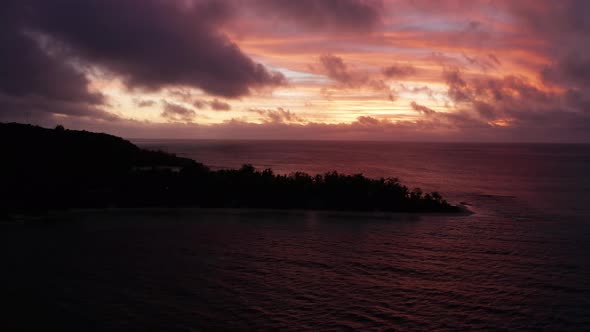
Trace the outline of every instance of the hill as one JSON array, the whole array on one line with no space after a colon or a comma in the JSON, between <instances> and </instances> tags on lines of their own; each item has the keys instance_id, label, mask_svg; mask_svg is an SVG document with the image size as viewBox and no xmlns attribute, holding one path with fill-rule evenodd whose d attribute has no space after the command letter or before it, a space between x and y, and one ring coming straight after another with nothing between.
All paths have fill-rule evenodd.
<instances>
[{"instance_id":1,"label":"hill","mask_svg":"<svg viewBox=\"0 0 590 332\"><path fill-rule=\"evenodd\" d=\"M12 158L6 166L33 168L65 168L69 171L75 171L81 168L105 171L121 169L127 169L133 166L175 166L182 167L194 163L194 161L163 152L143 150L128 141L116 136L100 133L94 133L86 131L69 130L59 126L54 129L49 129L36 126L14 123L0 123L0 138L5 156Z\"/></svg>"}]
</instances>

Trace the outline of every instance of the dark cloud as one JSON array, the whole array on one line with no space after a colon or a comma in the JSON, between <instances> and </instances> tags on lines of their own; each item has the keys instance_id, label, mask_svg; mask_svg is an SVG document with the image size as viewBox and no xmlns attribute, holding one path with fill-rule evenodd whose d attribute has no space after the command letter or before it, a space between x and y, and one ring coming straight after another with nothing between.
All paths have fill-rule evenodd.
<instances>
[{"instance_id":1,"label":"dark cloud","mask_svg":"<svg viewBox=\"0 0 590 332\"><path fill-rule=\"evenodd\" d=\"M194 92L187 88L177 88L175 89L168 89L167 91L168 95L178 100L189 103L190 102L195 98L194 96Z\"/></svg>"},{"instance_id":2,"label":"dark cloud","mask_svg":"<svg viewBox=\"0 0 590 332\"><path fill-rule=\"evenodd\" d=\"M219 111L227 111L231 110L231 105L225 102L220 101L217 99L215 99L211 101L210 100L209 104L212 110Z\"/></svg>"},{"instance_id":3,"label":"dark cloud","mask_svg":"<svg viewBox=\"0 0 590 332\"><path fill-rule=\"evenodd\" d=\"M198 109L202 109L206 107L208 103L209 102L199 99L197 99L193 101L193 106L197 108Z\"/></svg>"},{"instance_id":4,"label":"dark cloud","mask_svg":"<svg viewBox=\"0 0 590 332\"><path fill-rule=\"evenodd\" d=\"M385 100L394 101L398 98L396 92L380 78L373 78L368 72L351 69L348 66L341 57L330 54L324 54L319 57L320 67L319 72L325 75L336 82L337 88L355 88L366 87L382 93ZM325 90L324 93L329 96L329 90ZM314 69L312 65L312 70Z\"/></svg>"},{"instance_id":5,"label":"dark cloud","mask_svg":"<svg viewBox=\"0 0 590 332\"><path fill-rule=\"evenodd\" d=\"M228 103L215 99L208 101L201 99L193 99L192 101L192 105L198 109L204 109L208 106L211 110L218 111L230 111L232 106ZM191 102L191 100L183 100L186 102Z\"/></svg>"},{"instance_id":6,"label":"dark cloud","mask_svg":"<svg viewBox=\"0 0 590 332\"><path fill-rule=\"evenodd\" d=\"M351 70L341 57L330 54L325 54L320 56L319 60L321 67L321 72L342 86L350 88L355 88L363 86L369 87L375 90L388 92L387 96L390 100L390 95L389 87L382 79L372 79L367 72L361 71Z\"/></svg>"},{"instance_id":7,"label":"dark cloud","mask_svg":"<svg viewBox=\"0 0 590 332\"><path fill-rule=\"evenodd\" d=\"M252 61L231 41L219 31L220 24L231 15L231 6L225 1L99 0L57 0L53 1L35 0L24 0L21 5L26 8L27 15L24 20L27 28L45 36L68 51L69 55L83 60L93 65L98 65L122 77L128 86L134 88L157 89L169 86L187 86L199 88L211 94L229 97L247 95L251 89L282 84L286 80L282 74L268 71L261 65Z\"/></svg>"},{"instance_id":8,"label":"dark cloud","mask_svg":"<svg viewBox=\"0 0 590 332\"><path fill-rule=\"evenodd\" d=\"M480 118L488 120L492 120L496 117L496 113L494 108L490 103L479 101L477 101L473 103L473 109L476 111Z\"/></svg>"},{"instance_id":9,"label":"dark cloud","mask_svg":"<svg viewBox=\"0 0 590 332\"><path fill-rule=\"evenodd\" d=\"M590 44L588 40L588 31L590 31L590 2L583 0L564 0L560 1L536 1L532 7L530 2L515 1L507 3L507 7L522 24L523 29L544 42L544 47L537 52L544 54L552 59L552 63L545 67L541 74L546 83L552 83L581 91L585 94L590 95Z\"/></svg>"},{"instance_id":10,"label":"dark cloud","mask_svg":"<svg viewBox=\"0 0 590 332\"><path fill-rule=\"evenodd\" d=\"M314 29L331 29L340 31L344 30L353 31L366 31L373 28L381 22L380 12L382 9L382 2L377 0L265 0L256 0L256 9L285 20L289 20L299 25Z\"/></svg>"},{"instance_id":11,"label":"dark cloud","mask_svg":"<svg viewBox=\"0 0 590 332\"><path fill-rule=\"evenodd\" d=\"M463 79L458 71L455 70L447 72L443 75L448 87L448 93L449 98L455 102L462 102L471 100L470 91L466 87L466 83Z\"/></svg>"},{"instance_id":12,"label":"dark cloud","mask_svg":"<svg viewBox=\"0 0 590 332\"><path fill-rule=\"evenodd\" d=\"M52 113L62 116L94 116L100 119L108 119L117 116L111 115L99 108L105 102L103 97L100 93L89 91L87 78L70 63L63 58L42 47L34 34L27 30L23 23L24 12L21 7L20 2L7 0L0 10L0 44L4 46L4 51L0 53L0 110L3 121L20 120L24 118L29 121L50 117Z\"/></svg>"},{"instance_id":13,"label":"dark cloud","mask_svg":"<svg viewBox=\"0 0 590 332\"><path fill-rule=\"evenodd\" d=\"M150 107L155 105L156 103L156 101L151 100L135 99L134 102L136 106L141 107Z\"/></svg>"},{"instance_id":14,"label":"dark cloud","mask_svg":"<svg viewBox=\"0 0 590 332\"><path fill-rule=\"evenodd\" d=\"M412 101L411 104L412 109L424 115L432 115L436 113L437 112L423 105L418 104L414 101Z\"/></svg>"},{"instance_id":15,"label":"dark cloud","mask_svg":"<svg viewBox=\"0 0 590 332\"><path fill-rule=\"evenodd\" d=\"M382 72L385 77L392 78L404 78L415 74L416 70L414 66L408 65L394 64L387 67L383 68Z\"/></svg>"},{"instance_id":16,"label":"dark cloud","mask_svg":"<svg viewBox=\"0 0 590 332\"><path fill-rule=\"evenodd\" d=\"M498 59L495 57L490 57L490 55L483 57L475 55L470 56L464 53L462 55L463 57L470 65L481 68L485 71L492 69L498 66Z\"/></svg>"},{"instance_id":17,"label":"dark cloud","mask_svg":"<svg viewBox=\"0 0 590 332\"><path fill-rule=\"evenodd\" d=\"M542 90L538 87L532 84L529 80L522 76L508 75L501 78L475 78L468 81L464 78L462 73L457 70L444 72L444 77L448 87L447 93L450 99L457 104L462 103L487 102L505 105L510 104L524 102L544 108L563 101L560 95Z\"/></svg>"},{"instance_id":18,"label":"dark cloud","mask_svg":"<svg viewBox=\"0 0 590 332\"><path fill-rule=\"evenodd\" d=\"M8 109L15 111L12 118L20 118L18 112L25 112L31 121L36 117L47 117L45 113L69 116L95 116L101 119L107 118L109 113L100 108L107 102L102 94L90 90L85 71L95 66L119 77L131 88L159 89L163 87L187 86L201 89L211 94L229 97L245 96L253 89L282 84L286 81L282 74L270 72L250 59L219 30L223 22L232 15L232 7L228 1L102 0L56 0L51 2L39 0L7 0L2 3L0 13L0 43L10 50L0 54L0 105L3 119L11 119ZM140 102L138 106L149 106L150 102ZM15 105L24 108L16 110Z\"/></svg>"},{"instance_id":19,"label":"dark cloud","mask_svg":"<svg viewBox=\"0 0 590 332\"><path fill-rule=\"evenodd\" d=\"M70 117L79 117L90 118L100 122L109 122L119 120L119 116L104 110L98 106L82 102L61 101L39 96L29 96L25 98L0 94L0 122L11 122L42 123L49 119L62 119Z\"/></svg>"},{"instance_id":20,"label":"dark cloud","mask_svg":"<svg viewBox=\"0 0 590 332\"><path fill-rule=\"evenodd\" d=\"M493 54L489 53L491 54L488 54L488 58L489 58L498 66L500 66L502 64L500 60Z\"/></svg>"},{"instance_id":21,"label":"dark cloud","mask_svg":"<svg viewBox=\"0 0 590 332\"><path fill-rule=\"evenodd\" d=\"M383 123L382 122L382 121L373 117L369 116L359 116L354 124L356 125L363 126L377 126Z\"/></svg>"},{"instance_id":22,"label":"dark cloud","mask_svg":"<svg viewBox=\"0 0 590 332\"><path fill-rule=\"evenodd\" d=\"M546 67L542 72L542 77L545 82L568 86L572 88L577 88L590 89L590 54L580 54L572 53L562 57L555 63Z\"/></svg>"},{"instance_id":23,"label":"dark cloud","mask_svg":"<svg viewBox=\"0 0 590 332\"><path fill-rule=\"evenodd\" d=\"M176 104L170 103L164 100L163 104L163 110L161 114L162 117L170 121L177 122L177 121L184 122L192 122L197 115L195 111L186 107Z\"/></svg>"},{"instance_id":24,"label":"dark cloud","mask_svg":"<svg viewBox=\"0 0 590 332\"><path fill-rule=\"evenodd\" d=\"M58 58L54 58L42 50L40 46L29 36L13 27L9 27L10 30L4 30L0 32L0 43L7 48L0 57L1 74L0 81L0 91L8 95L17 97L38 96L61 101L84 102L91 104L99 104L103 102L103 98L100 94L88 92L88 82L85 76Z\"/></svg>"},{"instance_id":25,"label":"dark cloud","mask_svg":"<svg viewBox=\"0 0 590 332\"><path fill-rule=\"evenodd\" d=\"M545 130L561 140L578 139L586 135L582 132L590 130L590 113L587 107L590 103L586 95L576 90L569 90L564 94L542 90L524 77L509 75L502 78L480 78L466 79L460 71L454 71L445 73L449 97L454 104L452 112L444 113L436 112L434 118L441 122L461 129L476 128L492 128L506 132L510 130L513 138L532 137L537 141L540 136L533 136ZM548 135L545 139L554 139Z\"/></svg>"},{"instance_id":26,"label":"dark cloud","mask_svg":"<svg viewBox=\"0 0 590 332\"><path fill-rule=\"evenodd\" d=\"M326 75L330 78L336 81L345 85L356 85L360 83L364 83L366 81L366 77L357 74L357 75L350 73L347 66L344 62L343 59L337 56L329 54L325 54L320 56L320 63L325 71Z\"/></svg>"},{"instance_id":27,"label":"dark cloud","mask_svg":"<svg viewBox=\"0 0 590 332\"><path fill-rule=\"evenodd\" d=\"M286 110L280 107L275 110L273 109L251 109L248 111L258 114L262 116L264 121L268 123L291 123L293 122L298 123L302 123L306 121L301 118L294 113L289 110Z\"/></svg>"}]
</instances>

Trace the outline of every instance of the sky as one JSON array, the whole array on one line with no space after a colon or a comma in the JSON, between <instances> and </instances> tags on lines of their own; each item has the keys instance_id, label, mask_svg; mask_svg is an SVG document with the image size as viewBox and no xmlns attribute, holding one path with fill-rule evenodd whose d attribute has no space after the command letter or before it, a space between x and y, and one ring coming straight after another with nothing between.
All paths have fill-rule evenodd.
<instances>
[{"instance_id":1,"label":"sky","mask_svg":"<svg viewBox=\"0 0 590 332\"><path fill-rule=\"evenodd\" d=\"M1 0L0 11L0 121L30 123L46 126L61 124L69 128L106 132L130 138L285 139L499 142L590 142L590 0L515 0L511 1L473 0L297 0Z\"/></svg>"}]
</instances>

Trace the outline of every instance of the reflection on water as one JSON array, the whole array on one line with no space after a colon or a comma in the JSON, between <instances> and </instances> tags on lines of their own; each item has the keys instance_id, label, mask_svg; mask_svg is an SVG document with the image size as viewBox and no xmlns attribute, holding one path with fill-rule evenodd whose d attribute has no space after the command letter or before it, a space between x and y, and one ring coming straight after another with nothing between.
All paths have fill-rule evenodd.
<instances>
[{"instance_id":1,"label":"reflection on water","mask_svg":"<svg viewBox=\"0 0 590 332\"><path fill-rule=\"evenodd\" d=\"M35 314L37 323L77 330L118 330L251 329L321 330L347 328L366 330L389 327L406 330L527 329L564 330L590 326L588 242L588 227L573 233L530 222L475 216L381 216L334 214L319 212L181 211L119 211L71 214L66 222L3 226L2 246L4 267L3 284L11 286L4 300L11 302L10 311Z\"/></svg>"},{"instance_id":2,"label":"reflection on water","mask_svg":"<svg viewBox=\"0 0 590 332\"><path fill-rule=\"evenodd\" d=\"M368 145L305 146L274 143L252 147L245 143L175 143L174 150L214 165L234 166L249 160L258 167L270 166L286 172L298 169L313 172L334 169L376 176L399 176L405 183L443 192L454 201L468 201L476 213L468 216L361 214L292 211L288 212L221 210L149 210L72 212L49 223L33 222L0 226L2 300L5 304L4 325L45 326L72 330L169 331L239 329L326 330L474 330L590 330L590 235L588 191L589 148L585 146L422 145L372 143Z\"/></svg>"}]
</instances>

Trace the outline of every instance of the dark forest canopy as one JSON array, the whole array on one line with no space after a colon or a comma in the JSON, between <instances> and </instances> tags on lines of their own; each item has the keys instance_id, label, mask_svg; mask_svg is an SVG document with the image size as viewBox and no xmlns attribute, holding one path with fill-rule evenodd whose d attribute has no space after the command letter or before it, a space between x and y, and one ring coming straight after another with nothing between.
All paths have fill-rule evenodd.
<instances>
[{"instance_id":1,"label":"dark forest canopy","mask_svg":"<svg viewBox=\"0 0 590 332\"><path fill-rule=\"evenodd\" d=\"M84 131L67 130L60 126L50 129L28 125L11 123L0 125L0 139L3 157L1 168L2 186L0 190L1 206L4 211L39 211L66 208L140 207L258 208L412 212L459 212L459 208L451 205L437 193L423 193L418 189L410 190L395 179L370 179L360 174L346 175L335 172L314 175L298 172L288 175L274 174L271 169L257 170L252 165L245 165L239 169L213 171L201 163L160 151L150 151L141 149L130 142L115 136Z\"/></svg>"}]
</instances>

